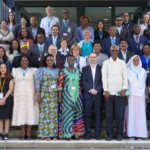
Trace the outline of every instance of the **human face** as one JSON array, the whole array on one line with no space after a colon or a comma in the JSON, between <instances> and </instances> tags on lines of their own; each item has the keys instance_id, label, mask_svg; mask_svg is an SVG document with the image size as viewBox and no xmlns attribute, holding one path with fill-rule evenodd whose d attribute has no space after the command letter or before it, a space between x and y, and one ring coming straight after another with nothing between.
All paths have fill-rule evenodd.
<instances>
[{"instance_id":1,"label":"human face","mask_svg":"<svg viewBox=\"0 0 150 150\"><path fill-rule=\"evenodd\" d=\"M121 41L120 45L119 45L122 51L123 50L127 50L128 46L128 43L125 41Z\"/></svg>"},{"instance_id":2,"label":"human face","mask_svg":"<svg viewBox=\"0 0 150 150\"><path fill-rule=\"evenodd\" d=\"M46 60L46 63L48 67L52 67L54 63L54 58L52 56L48 56Z\"/></svg>"},{"instance_id":3,"label":"human face","mask_svg":"<svg viewBox=\"0 0 150 150\"><path fill-rule=\"evenodd\" d=\"M69 57L67 60L68 66L70 67L74 67L75 62L75 58L73 57Z\"/></svg>"},{"instance_id":4,"label":"human face","mask_svg":"<svg viewBox=\"0 0 150 150\"><path fill-rule=\"evenodd\" d=\"M18 48L19 46L17 41L15 39L12 43L12 46L13 50L18 50Z\"/></svg>"},{"instance_id":5,"label":"human face","mask_svg":"<svg viewBox=\"0 0 150 150\"><path fill-rule=\"evenodd\" d=\"M1 29L5 29L6 31L7 27L7 23L4 21L2 21L1 24Z\"/></svg>"},{"instance_id":6,"label":"human face","mask_svg":"<svg viewBox=\"0 0 150 150\"><path fill-rule=\"evenodd\" d=\"M111 37L115 37L117 33L117 30L115 26L112 26L111 28L110 26L109 33Z\"/></svg>"},{"instance_id":7,"label":"human face","mask_svg":"<svg viewBox=\"0 0 150 150\"><path fill-rule=\"evenodd\" d=\"M150 55L150 47L147 45L146 44L143 48L143 53L146 55Z\"/></svg>"},{"instance_id":8,"label":"human face","mask_svg":"<svg viewBox=\"0 0 150 150\"><path fill-rule=\"evenodd\" d=\"M28 34L27 29L22 29L21 33L23 38L27 38Z\"/></svg>"},{"instance_id":9,"label":"human face","mask_svg":"<svg viewBox=\"0 0 150 150\"><path fill-rule=\"evenodd\" d=\"M4 54L4 51L1 47L0 49L0 58L3 58Z\"/></svg>"},{"instance_id":10,"label":"human face","mask_svg":"<svg viewBox=\"0 0 150 150\"><path fill-rule=\"evenodd\" d=\"M139 35L140 33L141 28L140 25L136 24L135 24L133 28L134 34Z\"/></svg>"},{"instance_id":11,"label":"human face","mask_svg":"<svg viewBox=\"0 0 150 150\"><path fill-rule=\"evenodd\" d=\"M137 55L133 60L133 62L134 66L138 66L139 64L139 57Z\"/></svg>"},{"instance_id":12,"label":"human face","mask_svg":"<svg viewBox=\"0 0 150 150\"><path fill-rule=\"evenodd\" d=\"M21 54L27 55L26 54L28 53L28 48L25 46L24 45L21 49Z\"/></svg>"},{"instance_id":13,"label":"human face","mask_svg":"<svg viewBox=\"0 0 150 150\"><path fill-rule=\"evenodd\" d=\"M83 34L84 38L86 39L90 39L91 34L90 31L86 30L85 30Z\"/></svg>"},{"instance_id":14,"label":"human face","mask_svg":"<svg viewBox=\"0 0 150 150\"><path fill-rule=\"evenodd\" d=\"M117 17L115 21L116 26L120 27L122 24L122 18L121 17Z\"/></svg>"},{"instance_id":15,"label":"human face","mask_svg":"<svg viewBox=\"0 0 150 150\"><path fill-rule=\"evenodd\" d=\"M26 57L22 57L21 60L20 64L22 68L26 69L29 65L29 62L27 58Z\"/></svg>"},{"instance_id":16,"label":"human face","mask_svg":"<svg viewBox=\"0 0 150 150\"><path fill-rule=\"evenodd\" d=\"M101 51L101 45L98 43L94 44L94 45L93 49L95 53L100 53Z\"/></svg>"},{"instance_id":17,"label":"human face","mask_svg":"<svg viewBox=\"0 0 150 150\"><path fill-rule=\"evenodd\" d=\"M53 11L51 7L47 7L46 9L46 13L49 17L50 16L53 14Z\"/></svg>"},{"instance_id":18,"label":"human face","mask_svg":"<svg viewBox=\"0 0 150 150\"><path fill-rule=\"evenodd\" d=\"M122 17L125 22L129 22L129 17L130 19L128 12L124 12L122 16Z\"/></svg>"},{"instance_id":19,"label":"human face","mask_svg":"<svg viewBox=\"0 0 150 150\"><path fill-rule=\"evenodd\" d=\"M145 24L147 24L149 17L149 15L147 14L143 16L143 20Z\"/></svg>"},{"instance_id":20,"label":"human face","mask_svg":"<svg viewBox=\"0 0 150 150\"><path fill-rule=\"evenodd\" d=\"M73 52L74 57L75 55L79 55L79 48L78 47L74 47Z\"/></svg>"},{"instance_id":21,"label":"human face","mask_svg":"<svg viewBox=\"0 0 150 150\"><path fill-rule=\"evenodd\" d=\"M57 54L57 47L55 46L50 46L48 50L48 53L53 55L55 57Z\"/></svg>"},{"instance_id":22,"label":"human face","mask_svg":"<svg viewBox=\"0 0 150 150\"><path fill-rule=\"evenodd\" d=\"M61 43L61 47L65 48L66 46L67 48L67 41L65 40L64 39Z\"/></svg>"},{"instance_id":23,"label":"human face","mask_svg":"<svg viewBox=\"0 0 150 150\"><path fill-rule=\"evenodd\" d=\"M88 27L88 23L89 23L87 18L84 18L81 23L82 23L82 25L86 27L87 25Z\"/></svg>"},{"instance_id":24,"label":"human face","mask_svg":"<svg viewBox=\"0 0 150 150\"><path fill-rule=\"evenodd\" d=\"M38 43L42 45L44 42L45 38L43 34L39 34L38 33L37 38Z\"/></svg>"},{"instance_id":25,"label":"human face","mask_svg":"<svg viewBox=\"0 0 150 150\"><path fill-rule=\"evenodd\" d=\"M10 13L9 16L10 21L13 21L15 18L14 14L12 13Z\"/></svg>"},{"instance_id":26,"label":"human face","mask_svg":"<svg viewBox=\"0 0 150 150\"><path fill-rule=\"evenodd\" d=\"M0 70L1 74L6 74L7 70L7 68L5 64L1 64L0 66Z\"/></svg>"},{"instance_id":27,"label":"human face","mask_svg":"<svg viewBox=\"0 0 150 150\"><path fill-rule=\"evenodd\" d=\"M21 22L22 26L26 26L27 22L24 18L21 18Z\"/></svg>"},{"instance_id":28,"label":"human face","mask_svg":"<svg viewBox=\"0 0 150 150\"><path fill-rule=\"evenodd\" d=\"M66 9L64 9L62 13L62 16L64 20L68 20L69 19L69 15L70 15L68 10Z\"/></svg>"},{"instance_id":29,"label":"human face","mask_svg":"<svg viewBox=\"0 0 150 150\"><path fill-rule=\"evenodd\" d=\"M99 22L98 25L98 29L101 30L103 29L103 25L104 26L102 22Z\"/></svg>"},{"instance_id":30,"label":"human face","mask_svg":"<svg viewBox=\"0 0 150 150\"><path fill-rule=\"evenodd\" d=\"M53 36L57 36L59 32L58 27L53 26L55 27L52 28L52 34Z\"/></svg>"},{"instance_id":31,"label":"human face","mask_svg":"<svg viewBox=\"0 0 150 150\"><path fill-rule=\"evenodd\" d=\"M92 65L97 64L97 59L98 61L97 55L95 53L91 53L89 56L89 61L91 65L94 64Z\"/></svg>"},{"instance_id":32,"label":"human face","mask_svg":"<svg viewBox=\"0 0 150 150\"><path fill-rule=\"evenodd\" d=\"M116 46L115 45L111 51L110 49L111 57L113 58L117 58L119 54L119 48L118 50Z\"/></svg>"},{"instance_id":33,"label":"human face","mask_svg":"<svg viewBox=\"0 0 150 150\"><path fill-rule=\"evenodd\" d=\"M32 17L30 20L31 25L35 27L36 27L38 22L36 17Z\"/></svg>"}]
</instances>

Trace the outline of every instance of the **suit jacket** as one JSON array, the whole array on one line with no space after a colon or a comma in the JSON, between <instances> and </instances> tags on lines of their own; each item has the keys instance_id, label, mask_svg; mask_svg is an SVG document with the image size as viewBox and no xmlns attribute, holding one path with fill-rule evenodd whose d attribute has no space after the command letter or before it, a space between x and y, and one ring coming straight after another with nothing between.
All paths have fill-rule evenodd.
<instances>
[{"instance_id":1,"label":"suit jacket","mask_svg":"<svg viewBox=\"0 0 150 150\"><path fill-rule=\"evenodd\" d=\"M59 68L60 70L64 68L64 66L63 59L58 56L56 56L56 68ZM39 63L39 67L43 67L43 61L45 56L42 56Z\"/></svg>"},{"instance_id":2,"label":"suit jacket","mask_svg":"<svg viewBox=\"0 0 150 150\"><path fill-rule=\"evenodd\" d=\"M135 53L135 55L137 55L141 56L143 54L142 49L144 44L148 43L148 39L146 37L142 36L140 36L139 45L137 49L137 45L135 41L133 36L129 38L128 41L129 45L128 50L129 50Z\"/></svg>"},{"instance_id":3,"label":"suit jacket","mask_svg":"<svg viewBox=\"0 0 150 150\"><path fill-rule=\"evenodd\" d=\"M35 45L36 43L37 45L37 37L38 33L40 33L44 34L45 39L46 38L45 34L45 30L42 28L38 26L37 32L35 40L33 38L32 33L32 27L30 26L31 27L27 27L27 28L29 31L31 35L32 40L33 39Z\"/></svg>"},{"instance_id":4,"label":"suit jacket","mask_svg":"<svg viewBox=\"0 0 150 150\"><path fill-rule=\"evenodd\" d=\"M100 38L98 30L95 30L94 33L94 40L100 40ZM105 37L106 39L109 35L108 32L103 30L103 34L102 41Z\"/></svg>"},{"instance_id":5,"label":"suit jacket","mask_svg":"<svg viewBox=\"0 0 150 150\"><path fill-rule=\"evenodd\" d=\"M120 35L117 29L117 33L116 36L121 39L127 39L131 37L131 35L129 29L125 27L124 26L121 30L121 31Z\"/></svg>"},{"instance_id":6,"label":"suit jacket","mask_svg":"<svg viewBox=\"0 0 150 150\"><path fill-rule=\"evenodd\" d=\"M93 90L93 80L91 66L89 65L85 67L82 70L82 83L84 87L83 93L83 97L86 101L86 99L90 99L93 95L90 93L89 92L92 88ZM94 89L98 91L97 95L95 95L96 99L99 100L100 100L102 89L102 82L101 78L102 78L101 72L101 68L98 64L96 67L95 77L94 88Z\"/></svg>"},{"instance_id":7,"label":"suit jacket","mask_svg":"<svg viewBox=\"0 0 150 150\"><path fill-rule=\"evenodd\" d=\"M45 43L46 45L51 46L49 45L53 44L53 40L52 36L48 38L46 38ZM58 34L57 42L56 43L57 49L61 49L60 48L59 42L61 38Z\"/></svg>"},{"instance_id":8,"label":"suit jacket","mask_svg":"<svg viewBox=\"0 0 150 150\"><path fill-rule=\"evenodd\" d=\"M129 27L128 28L132 37L133 33L134 35L133 28L134 24L131 22L129 22Z\"/></svg>"},{"instance_id":9,"label":"suit jacket","mask_svg":"<svg viewBox=\"0 0 150 150\"><path fill-rule=\"evenodd\" d=\"M141 29L140 34L143 35L144 33L145 28L146 30L145 25L146 24L142 24L140 25Z\"/></svg>"},{"instance_id":10,"label":"suit jacket","mask_svg":"<svg viewBox=\"0 0 150 150\"><path fill-rule=\"evenodd\" d=\"M60 29L59 34L61 38L64 37L66 37L69 41L69 45L72 46L77 39L77 27L76 23L73 22L69 20L68 27L67 25L67 29L66 33L67 31L67 36L64 36L63 33L65 33L65 27L62 19L61 21L57 22L57 26L58 25ZM68 29L70 29L69 33L68 30Z\"/></svg>"},{"instance_id":11,"label":"suit jacket","mask_svg":"<svg viewBox=\"0 0 150 150\"><path fill-rule=\"evenodd\" d=\"M135 53L131 51L127 50L126 61L125 60L126 64L127 64L131 57L135 55ZM122 54L121 49L119 52L118 58L122 60L124 60Z\"/></svg>"},{"instance_id":12,"label":"suit jacket","mask_svg":"<svg viewBox=\"0 0 150 150\"><path fill-rule=\"evenodd\" d=\"M102 41L102 48L101 52L105 54L107 54L108 58L109 57L111 56L110 51L110 47L112 46L110 37L106 38ZM120 38L116 37L115 45L119 45Z\"/></svg>"},{"instance_id":13,"label":"suit jacket","mask_svg":"<svg viewBox=\"0 0 150 150\"><path fill-rule=\"evenodd\" d=\"M146 34L146 28L143 33L143 36L147 38L149 40L150 40L150 34ZM149 42L150 42L150 41L149 41Z\"/></svg>"}]
</instances>

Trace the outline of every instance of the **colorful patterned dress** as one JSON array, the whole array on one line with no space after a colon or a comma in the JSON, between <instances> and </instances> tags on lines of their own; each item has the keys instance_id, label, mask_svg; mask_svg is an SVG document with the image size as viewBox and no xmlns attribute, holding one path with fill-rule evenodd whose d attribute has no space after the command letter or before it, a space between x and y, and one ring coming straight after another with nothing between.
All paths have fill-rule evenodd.
<instances>
[{"instance_id":1,"label":"colorful patterned dress","mask_svg":"<svg viewBox=\"0 0 150 150\"><path fill-rule=\"evenodd\" d=\"M59 77L59 88L62 89L62 104L60 105L59 114L59 138L70 138L75 135L80 136L84 135L84 122L83 105L83 98L82 98L80 85L81 75L80 71L77 68L74 75L74 85L73 83L72 76L70 72L65 68L64 68L60 74ZM74 89L72 89L72 86L77 87Z\"/></svg>"},{"instance_id":2,"label":"colorful patterned dress","mask_svg":"<svg viewBox=\"0 0 150 150\"><path fill-rule=\"evenodd\" d=\"M57 137L58 135L58 103L57 103L59 87L58 86L59 73L59 69L54 69L54 83L56 84L56 88L51 88L51 87L53 83L53 76L52 74L47 68L43 67L38 69L35 75L36 83L36 91L39 90L40 90L41 94L42 102L40 105L40 117L39 121L38 132L37 136L40 137Z\"/></svg>"}]
</instances>

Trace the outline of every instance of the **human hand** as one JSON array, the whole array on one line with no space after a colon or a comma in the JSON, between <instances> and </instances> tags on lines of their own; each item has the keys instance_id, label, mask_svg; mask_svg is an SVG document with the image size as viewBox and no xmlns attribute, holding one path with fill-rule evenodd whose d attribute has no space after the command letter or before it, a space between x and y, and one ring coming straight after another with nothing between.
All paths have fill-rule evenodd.
<instances>
[{"instance_id":1,"label":"human hand","mask_svg":"<svg viewBox=\"0 0 150 150\"><path fill-rule=\"evenodd\" d=\"M105 95L103 96L105 96L105 100L107 100L108 101L111 96L110 95L108 91L105 91Z\"/></svg>"}]
</instances>

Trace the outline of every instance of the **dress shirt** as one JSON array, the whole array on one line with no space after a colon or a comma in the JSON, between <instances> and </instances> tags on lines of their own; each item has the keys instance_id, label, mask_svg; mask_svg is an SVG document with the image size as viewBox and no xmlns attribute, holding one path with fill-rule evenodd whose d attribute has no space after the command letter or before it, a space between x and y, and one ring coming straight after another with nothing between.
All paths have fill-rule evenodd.
<instances>
[{"instance_id":1,"label":"dress shirt","mask_svg":"<svg viewBox=\"0 0 150 150\"><path fill-rule=\"evenodd\" d=\"M125 53L121 50L124 61L126 62L127 51L126 49L126 53Z\"/></svg>"},{"instance_id":2,"label":"dress shirt","mask_svg":"<svg viewBox=\"0 0 150 150\"><path fill-rule=\"evenodd\" d=\"M56 45L57 43L57 42L58 34L56 38L55 38L52 34L53 44Z\"/></svg>"},{"instance_id":3,"label":"dress shirt","mask_svg":"<svg viewBox=\"0 0 150 150\"><path fill-rule=\"evenodd\" d=\"M96 68L97 64L93 67L94 66L90 65L91 66L91 70L93 79L93 90L94 88L95 80Z\"/></svg>"},{"instance_id":4,"label":"dress shirt","mask_svg":"<svg viewBox=\"0 0 150 150\"><path fill-rule=\"evenodd\" d=\"M103 87L104 91L108 91L110 94L111 95L116 95L117 90L118 91L127 89L128 85L128 81L127 68L125 63L126 62L118 58L117 58L115 62L110 56L110 59L106 60L103 64L102 69L102 77Z\"/></svg>"}]
</instances>

